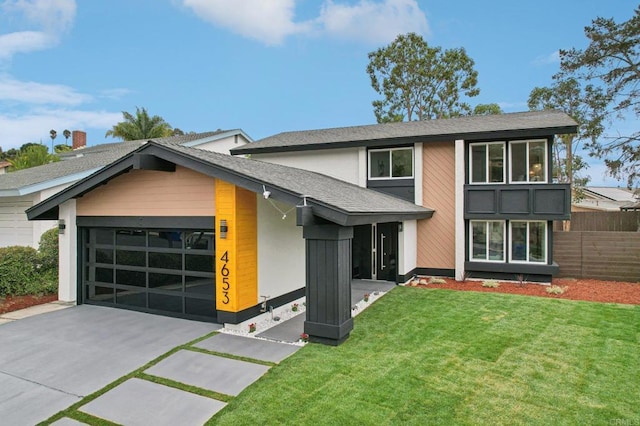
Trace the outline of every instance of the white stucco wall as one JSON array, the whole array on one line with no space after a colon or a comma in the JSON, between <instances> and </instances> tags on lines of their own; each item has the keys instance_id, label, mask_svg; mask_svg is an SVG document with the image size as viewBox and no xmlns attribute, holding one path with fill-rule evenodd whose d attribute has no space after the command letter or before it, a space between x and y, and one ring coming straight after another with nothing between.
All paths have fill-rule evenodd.
<instances>
[{"instance_id":1,"label":"white stucco wall","mask_svg":"<svg viewBox=\"0 0 640 426\"><path fill-rule=\"evenodd\" d=\"M196 145L189 145L196 148L205 150L215 152L221 153L229 155L231 149L239 147L244 145L249 142L241 135L233 135L231 136L202 144Z\"/></svg>"},{"instance_id":2,"label":"white stucco wall","mask_svg":"<svg viewBox=\"0 0 640 426\"><path fill-rule=\"evenodd\" d=\"M296 212L294 206L277 202L259 197L258 202L258 290L259 301L263 300L262 296L267 296L271 299L301 288L305 287L305 244L302 235L302 227L296 226ZM281 212L287 212L285 220Z\"/></svg>"},{"instance_id":3,"label":"white stucco wall","mask_svg":"<svg viewBox=\"0 0 640 426\"><path fill-rule=\"evenodd\" d=\"M66 227L64 234L59 234L59 283L58 296L59 300L64 301L73 302L77 300L77 227L75 226L76 220L76 199L71 199L59 205L59 220L64 220Z\"/></svg>"},{"instance_id":4,"label":"white stucco wall","mask_svg":"<svg viewBox=\"0 0 640 426\"><path fill-rule=\"evenodd\" d=\"M417 220L407 220L402 222L402 230L398 235L398 248L399 252L398 273L402 275L406 274L413 270L417 267Z\"/></svg>"},{"instance_id":5,"label":"white stucco wall","mask_svg":"<svg viewBox=\"0 0 640 426\"><path fill-rule=\"evenodd\" d=\"M363 184L360 170L366 170L366 163L360 164L363 160L366 161L366 155L360 155L361 148L341 148L343 149L319 150L305 151L262 154L252 154L251 158L259 160L289 166L317 172L361 186L366 185L366 179Z\"/></svg>"},{"instance_id":6,"label":"white stucco wall","mask_svg":"<svg viewBox=\"0 0 640 426\"><path fill-rule=\"evenodd\" d=\"M6 197L0 197L0 247L5 247L14 245L27 246L38 248L41 235L46 231L58 225L56 221L28 221L25 210L67 187L70 183L61 185L41 191L20 196Z\"/></svg>"}]
</instances>

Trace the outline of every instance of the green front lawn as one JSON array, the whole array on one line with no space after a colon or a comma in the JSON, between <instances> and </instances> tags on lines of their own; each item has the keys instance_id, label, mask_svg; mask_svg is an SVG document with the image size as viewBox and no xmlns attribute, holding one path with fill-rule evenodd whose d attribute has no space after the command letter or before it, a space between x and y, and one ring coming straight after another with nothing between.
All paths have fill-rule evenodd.
<instances>
[{"instance_id":1,"label":"green front lawn","mask_svg":"<svg viewBox=\"0 0 640 426\"><path fill-rule=\"evenodd\" d=\"M263 378L232 400L226 408L211 419L212 424L234 425L241 424L492 424L640 424L640 307L549 299L501 294L434 290L397 287L357 317L355 328L347 342L338 347L311 344L269 371Z\"/></svg>"}]
</instances>

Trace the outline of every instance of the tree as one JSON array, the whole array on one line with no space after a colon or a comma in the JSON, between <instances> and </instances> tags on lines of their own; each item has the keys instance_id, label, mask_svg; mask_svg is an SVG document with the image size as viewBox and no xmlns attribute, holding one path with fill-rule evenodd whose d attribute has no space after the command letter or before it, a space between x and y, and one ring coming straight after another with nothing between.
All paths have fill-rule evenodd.
<instances>
[{"instance_id":1,"label":"tree","mask_svg":"<svg viewBox=\"0 0 640 426\"><path fill-rule=\"evenodd\" d=\"M21 149L18 155L13 159L8 160L12 165L10 170L13 171L25 169L46 164L53 162L60 161L59 157L53 154L50 154L46 146L37 144L29 145L24 149Z\"/></svg>"},{"instance_id":2,"label":"tree","mask_svg":"<svg viewBox=\"0 0 640 426\"><path fill-rule=\"evenodd\" d=\"M57 133L54 129L50 130L50 136L52 145L51 146L51 153L54 153L54 141L57 136Z\"/></svg>"},{"instance_id":3,"label":"tree","mask_svg":"<svg viewBox=\"0 0 640 426\"><path fill-rule=\"evenodd\" d=\"M71 135L71 132L67 129L66 128L63 132L63 136L65 137L65 144L68 145L68 140Z\"/></svg>"},{"instance_id":4,"label":"tree","mask_svg":"<svg viewBox=\"0 0 640 426\"><path fill-rule=\"evenodd\" d=\"M473 115L493 115L502 114L503 112L499 105L496 103L492 103L488 104L479 104L475 106L473 111Z\"/></svg>"},{"instance_id":5,"label":"tree","mask_svg":"<svg viewBox=\"0 0 640 426\"><path fill-rule=\"evenodd\" d=\"M574 198L578 200L581 196L580 188L588 183L589 177L578 177L581 170L586 169L588 165L581 156L575 154L583 141L594 141L604 132L604 119L606 108L606 96L600 88L589 85L583 88L575 78L559 78L549 87L535 87L530 93L528 103L530 110L538 110L557 109L563 111L574 119L578 124L578 134L557 135L554 145L554 174L558 182L570 183L574 190Z\"/></svg>"},{"instance_id":6,"label":"tree","mask_svg":"<svg viewBox=\"0 0 640 426\"><path fill-rule=\"evenodd\" d=\"M635 114L636 118L640 116L640 7L637 7L629 20L618 24L614 20L599 17L592 21L592 25L585 28L585 34L590 44L583 50L574 48L560 51L561 68L560 79L567 75L586 82L602 87L608 104L607 119L623 118L625 113ZM606 138L605 141L595 140L588 144L590 154L599 158L603 158L611 175L617 178L626 178L628 186L631 187L640 183L640 132L633 131L629 134Z\"/></svg>"},{"instance_id":7,"label":"tree","mask_svg":"<svg viewBox=\"0 0 640 426\"><path fill-rule=\"evenodd\" d=\"M148 139L171 136L172 132L172 127L162 117L155 115L150 117L146 109L136 107L136 112L135 116L125 111L122 112L124 121L118 123L110 130L106 132L105 137L109 136L123 139L124 140L131 140Z\"/></svg>"},{"instance_id":8,"label":"tree","mask_svg":"<svg viewBox=\"0 0 640 426\"><path fill-rule=\"evenodd\" d=\"M400 35L389 45L368 54L369 62L367 69L373 89L384 98L373 101L374 111L378 122L423 120L471 114L471 107L460 96L473 97L479 94L477 86L477 73L474 69L474 61L468 56L463 48L443 50L439 47L430 47L422 37L414 33L404 35Z\"/></svg>"}]
</instances>

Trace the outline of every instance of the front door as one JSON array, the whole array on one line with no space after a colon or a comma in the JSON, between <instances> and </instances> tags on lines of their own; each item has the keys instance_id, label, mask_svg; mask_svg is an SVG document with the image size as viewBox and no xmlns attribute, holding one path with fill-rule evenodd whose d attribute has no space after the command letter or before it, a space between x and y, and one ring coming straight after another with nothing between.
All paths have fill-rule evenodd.
<instances>
[{"instance_id":1,"label":"front door","mask_svg":"<svg viewBox=\"0 0 640 426\"><path fill-rule=\"evenodd\" d=\"M396 282L397 278L398 242L398 223L393 222L391 223L379 223L375 225L376 231L375 257L377 266L375 279L379 280L383 280Z\"/></svg>"}]
</instances>

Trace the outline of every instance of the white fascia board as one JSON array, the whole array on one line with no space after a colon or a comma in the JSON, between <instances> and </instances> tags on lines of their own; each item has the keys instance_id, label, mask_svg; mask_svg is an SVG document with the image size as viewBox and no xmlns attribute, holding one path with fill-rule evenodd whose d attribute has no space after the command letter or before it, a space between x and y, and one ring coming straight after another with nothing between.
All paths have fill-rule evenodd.
<instances>
[{"instance_id":1,"label":"white fascia board","mask_svg":"<svg viewBox=\"0 0 640 426\"><path fill-rule=\"evenodd\" d=\"M29 185L19 188L0 191L0 197L19 196L26 195L45 190L54 187L74 182L82 179L94 173L103 167L98 167L85 171L69 175L31 185Z\"/></svg>"},{"instance_id":2,"label":"white fascia board","mask_svg":"<svg viewBox=\"0 0 640 426\"><path fill-rule=\"evenodd\" d=\"M246 139L250 144L254 140L245 133L240 129L235 129L208 137L180 144L183 146L188 147L196 147L203 144L216 141L222 139L233 136L239 135Z\"/></svg>"}]
</instances>

